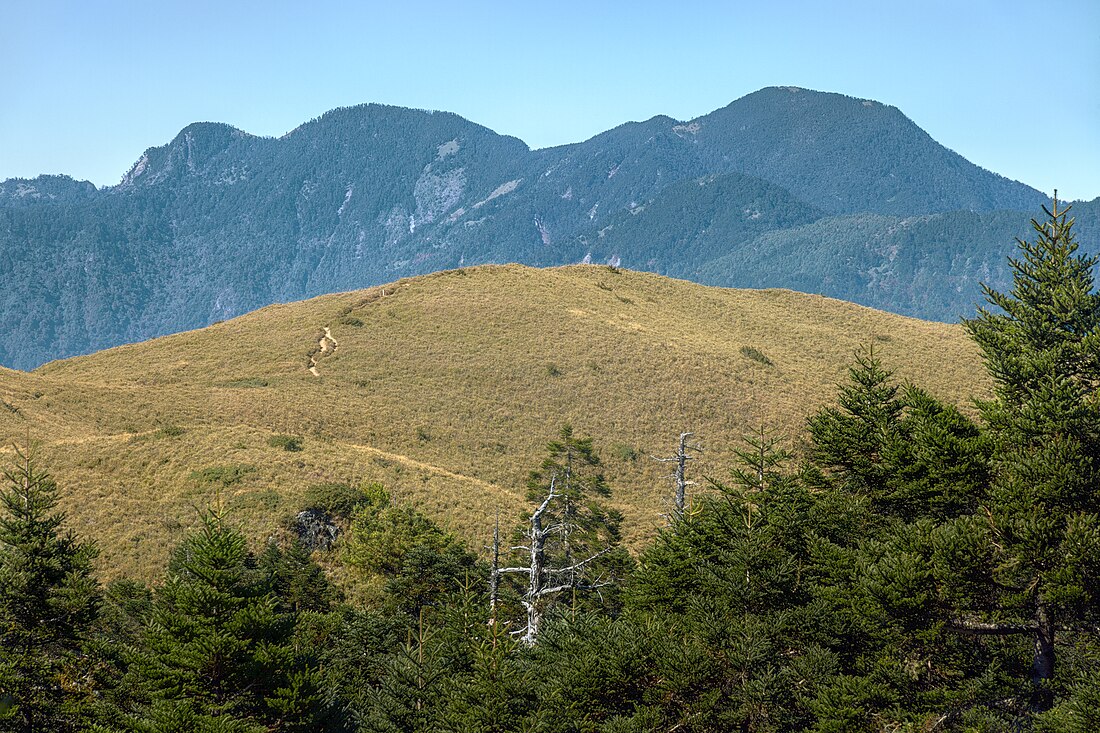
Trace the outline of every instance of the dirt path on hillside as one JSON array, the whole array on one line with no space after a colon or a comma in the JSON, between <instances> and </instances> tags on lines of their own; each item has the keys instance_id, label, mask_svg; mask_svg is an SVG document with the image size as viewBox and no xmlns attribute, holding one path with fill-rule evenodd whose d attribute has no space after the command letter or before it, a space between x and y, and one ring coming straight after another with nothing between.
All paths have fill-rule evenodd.
<instances>
[{"instance_id":1,"label":"dirt path on hillside","mask_svg":"<svg viewBox=\"0 0 1100 733\"><path fill-rule=\"evenodd\" d=\"M395 454L366 445L351 443L340 443L341 446L396 462L410 468L442 476L452 480L472 484L493 493L515 499L522 499L521 495L514 491L493 483L462 474L457 473L435 465L418 461L402 454Z\"/></svg>"},{"instance_id":2,"label":"dirt path on hillside","mask_svg":"<svg viewBox=\"0 0 1100 733\"><path fill-rule=\"evenodd\" d=\"M331 333L330 327L323 327L323 334L318 342L317 350L312 352L309 357L309 367L308 369L313 376L317 377L321 376L317 366L317 360L318 356L327 356L336 352L339 347L339 343Z\"/></svg>"},{"instance_id":3,"label":"dirt path on hillside","mask_svg":"<svg viewBox=\"0 0 1100 733\"><path fill-rule=\"evenodd\" d=\"M494 483L452 471L436 465L416 460L402 454L398 454L361 444L339 441L333 442L341 448L348 449L397 463L411 469L436 475L455 481L470 484L494 494L514 499L521 500L522 496L517 492ZM154 434L158 429L136 432L127 432L62 439L40 442L43 448L62 446L80 445L97 442L110 443L129 440L136 437ZM0 455L14 454L14 450L9 446L0 446ZM206 427L207 430L218 431L226 428Z\"/></svg>"}]
</instances>

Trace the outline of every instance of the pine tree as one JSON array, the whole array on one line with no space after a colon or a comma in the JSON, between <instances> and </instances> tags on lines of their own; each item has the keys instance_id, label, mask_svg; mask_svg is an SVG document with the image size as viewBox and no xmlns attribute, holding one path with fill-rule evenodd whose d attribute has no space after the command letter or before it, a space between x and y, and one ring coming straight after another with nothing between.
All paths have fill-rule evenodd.
<instances>
[{"instance_id":1,"label":"pine tree","mask_svg":"<svg viewBox=\"0 0 1100 733\"><path fill-rule=\"evenodd\" d=\"M849 493L872 500L881 499L887 492L886 483L890 474L889 454L896 441L904 405L898 395L898 387L892 381L891 374L876 356L873 349L856 355L856 364L849 368L849 382L841 385L838 398L839 406L823 409L808 420L808 429L813 442L813 457L817 463L833 473Z\"/></svg>"},{"instance_id":2,"label":"pine tree","mask_svg":"<svg viewBox=\"0 0 1100 733\"><path fill-rule=\"evenodd\" d=\"M814 465L805 476L818 490L819 521L812 562L804 571L816 587L815 603L821 604L818 633L832 637L830 647L840 656L839 675L823 684L821 695L811 705L816 715L831 720L829 730L845 730L870 722L872 715L899 725L930 725L947 710L965 710L982 697L977 688L992 684L984 675L992 663L987 651L944 628L952 621L952 603L964 600L973 569L942 562L947 554L963 560L974 545L958 538L958 531L971 529L971 515L988 486L988 448L978 425L916 386L896 386L878 358L872 353L859 356L840 392L840 406L824 409L809 420Z\"/></svg>"},{"instance_id":3,"label":"pine tree","mask_svg":"<svg viewBox=\"0 0 1100 733\"><path fill-rule=\"evenodd\" d=\"M980 348L995 385L995 398L980 405L994 443L994 474L987 502L990 545L993 549L998 623L986 624L989 633L1027 633L1035 646L1030 676L1035 686L1031 704L1040 709L1051 706L1058 634L1100 621L1100 398L1100 295L1094 292L1093 268L1098 258L1080 255L1068 211L1056 198L1043 223L1033 220L1033 241L1018 240L1020 256L1011 259L1013 289L1005 294L985 287L986 299L998 312L984 308L965 325Z\"/></svg>"},{"instance_id":4,"label":"pine tree","mask_svg":"<svg viewBox=\"0 0 1100 733\"><path fill-rule=\"evenodd\" d=\"M872 349L856 356L856 363L849 370L849 382L840 386L839 407L827 407L808 419L814 463L825 471L834 487L867 502L874 514L883 519L910 521L926 517L945 518L972 512L988 480L988 445L979 427L956 408L943 403L915 385L899 387Z\"/></svg>"},{"instance_id":5,"label":"pine tree","mask_svg":"<svg viewBox=\"0 0 1100 733\"><path fill-rule=\"evenodd\" d=\"M379 683L365 694L362 710L357 721L359 730L375 733L426 733L436 729L436 721L441 712L444 686L454 670L446 658L445 649L437 640L438 631L426 622L422 609L415 629L411 629L406 642L386 658Z\"/></svg>"},{"instance_id":6,"label":"pine tree","mask_svg":"<svg viewBox=\"0 0 1100 733\"><path fill-rule=\"evenodd\" d=\"M838 657L820 643L833 630L821 628L813 594L810 543L820 541L818 499L786 465L786 453L766 430L746 438L746 448L736 450L740 460L732 472L732 485L717 484L719 494L701 495L688 513L643 553L629 590L627 619L645 618L664 627L660 635L645 637L649 650L632 648L628 640L643 637L637 630L623 638L606 631L598 636L610 654L637 655L641 658L603 662L603 677L632 674L615 692L637 685L655 688L639 698L668 700L667 704L622 723L622 730L639 730L661 719L660 729L772 731L801 729L809 722L807 704L837 670Z\"/></svg>"},{"instance_id":7,"label":"pine tree","mask_svg":"<svg viewBox=\"0 0 1100 733\"><path fill-rule=\"evenodd\" d=\"M783 437L769 431L762 422L756 431L742 437L745 446L734 450L738 463L731 471L731 477L736 485L750 491L765 491L775 479L782 477L778 471L791 456L790 452L782 447Z\"/></svg>"},{"instance_id":8,"label":"pine tree","mask_svg":"<svg viewBox=\"0 0 1100 733\"><path fill-rule=\"evenodd\" d=\"M526 730L523 719L533 710L535 701L534 686L537 670L525 663L519 641L502 624L493 622L493 610L484 603L484 593L474 591L483 585L468 583L454 595L439 615L440 629L439 637L454 671L447 678L438 704L439 713L434 730L462 733L469 731L492 733Z\"/></svg>"},{"instance_id":9,"label":"pine tree","mask_svg":"<svg viewBox=\"0 0 1100 733\"><path fill-rule=\"evenodd\" d=\"M0 731L63 731L81 728L81 709L91 678L91 664L82 652L83 638L98 612L100 593L90 567L96 552L92 545L78 541L70 531L62 531L65 515L56 511L58 488L49 475L39 469L31 448L25 451L16 449L16 461L2 473L8 485L0 495L3 513L0 517Z\"/></svg>"},{"instance_id":10,"label":"pine tree","mask_svg":"<svg viewBox=\"0 0 1100 733\"><path fill-rule=\"evenodd\" d=\"M337 724L315 669L298 653L292 642L296 615L283 610L274 592L273 576L259 569L243 535L229 524L221 512L204 512L199 529L188 536L174 553L163 585L158 589L136 658L132 660L125 685L136 691L133 709L106 724L127 730L294 731L332 730Z\"/></svg>"}]
</instances>

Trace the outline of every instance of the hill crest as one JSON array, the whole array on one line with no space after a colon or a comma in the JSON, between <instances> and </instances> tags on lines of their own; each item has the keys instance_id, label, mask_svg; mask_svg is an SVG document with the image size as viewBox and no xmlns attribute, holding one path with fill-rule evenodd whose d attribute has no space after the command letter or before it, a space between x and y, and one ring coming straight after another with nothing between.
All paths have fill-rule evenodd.
<instances>
[{"instance_id":1,"label":"hill crest","mask_svg":"<svg viewBox=\"0 0 1100 733\"><path fill-rule=\"evenodd\" d=\"M273 306L209 327L45 365L30 373L0 371L0 440L23 441L29 428L42 442L42 458L63 488L64 506L79 533L104 541L104 567L152 575L176 537L195 520L194 508L219 494L254 537L267 536L313 483L378 481L479 546L498 507L508 516L523 507L523 481L563 422L596 439L615 493L614 504L626 514L626 539L636 547L659 527L668 491L664 468L648 456L667 454L678 432L693 430L708 449L697 469L701 475L722 475L740 436L763 422L797 442L806 413L831 400L857 348L871 343L900 379L923 383L945 400L966 404L978 357L961 328L888 314L819 296L776 290L727 290L636 272L591 265L543 269L506 265L455 270L401 280L384 286ZM268 444L277 435L301 436L304 450L293 453Z\"/></svg>"}]
</instances>

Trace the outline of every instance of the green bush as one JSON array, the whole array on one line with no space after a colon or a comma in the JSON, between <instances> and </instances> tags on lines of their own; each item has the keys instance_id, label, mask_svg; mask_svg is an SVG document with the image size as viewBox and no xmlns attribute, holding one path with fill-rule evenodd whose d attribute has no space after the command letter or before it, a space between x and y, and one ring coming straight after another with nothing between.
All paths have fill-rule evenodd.
<instances>
[{"instance_id":1,"label":"green bush","mask_svg":"<svg viewBox=\"0 0 1100 733\"><path fill-rule=\"evenodd\" d=\"M629 445L620 443L618 444L613 444L610 448L612 455L618 459L625 462L632 462L637 459L638 453L636 449Z\"/></svg>"},{"instance_id":2,"label":"green bush","mask_svg":"<svg viewBox=\"0 0 1100 733\"><path fill-rule=\"evenodd\" d=\"M227 464L229 465L213 466L192 472L190 476L192 480L209 483L221 484L225 488L238 482L247 474L255 471L255 466L240 464Z\"/></svg>"},{"instance_id":3,"label":"green bush","mask_svg":"<svg viewBox=\"0 0 1100 733\"><path fill-rule=\"evenodd\" d=\"M740 353L747 358L762 364L770 366L774 364L765 354L755 347L749 346L742 346L740 349Z\"/></svg>"},{"instance_id":4,"label":"green bush","mask_svg":"<svg viewBox=\"0 0 1100 733\"><path fill-rule=\"evenodd\" d=\"M356 509L365 504L372 502L372 495L371 491L355 487L345 483L332 482L312 485L306 490L303 509L319 509L335 517L350 518ZM378 495L381 487L373 490L373 495Z\"/></svg>"},{"instance_id":5,"label":"green bush","mask_svg":"<svg viewBox=\"0 0 1100 733\"><path fill-rule=\"evenodd\" d=\"M278 434L280 435L273 435L268 441L269 446L282 449L291 452L300 452L303 448L303 442L301 437L295 436Z\"/></svg>"}]
</instances>

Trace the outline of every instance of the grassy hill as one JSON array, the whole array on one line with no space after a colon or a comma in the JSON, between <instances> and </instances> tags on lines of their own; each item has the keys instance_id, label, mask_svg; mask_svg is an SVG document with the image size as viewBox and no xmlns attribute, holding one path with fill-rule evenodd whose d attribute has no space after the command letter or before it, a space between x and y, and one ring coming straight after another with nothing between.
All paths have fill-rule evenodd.
<instances>
[{"instance_id":1,"label":"grassy hill","mask_svg":"<svg viewBox=\"0 0 1100 733\"><path fill-rule=\"evenodd\" d=\"M523 506L523 480L564 420L596 438L625 521L627 541L636 547L657 529L670 491L666 467L648 456L669 454L680 431L693 430L706 449L695 472L724 477L738 436L764 421L797 439L806 415L832 398L856 349L871 343L899 378L920 382L942 398L964 405L982 381L977 352L959 326L918 321L822 297L779 290L727 290L594 265L541 270L518 266L488 266L415 277L382 287L273 306L206 328L46 365L28 374L0 369L0 435L5 445L31 437L42 442L42 457L63 488L63 504L77 533L101 542L103 574L129 573L148 578L161 567L180 533L196 521L195 508L217 500L231 508L257 540L271 534L313 483L383 481L401 501L410 501L479 547L498 508L509 522ZM301 436L302 451L290 451L268 443L276 435Z\"/></svg>"}]
</instances>

